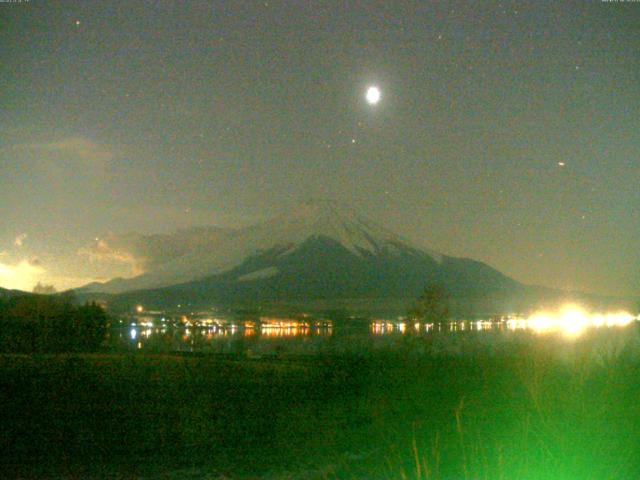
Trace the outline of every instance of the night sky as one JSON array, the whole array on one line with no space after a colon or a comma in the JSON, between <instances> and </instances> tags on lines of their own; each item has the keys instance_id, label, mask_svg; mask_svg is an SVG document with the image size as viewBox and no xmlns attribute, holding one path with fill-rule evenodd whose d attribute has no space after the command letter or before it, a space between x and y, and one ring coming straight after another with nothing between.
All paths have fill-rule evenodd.
<instances>
[{"instance_id":1,"label":"night sky","mask_svg":"<svg viewBox=\"0 0 640 480\"><path fill-rule=\"evenodd\" d=\"M481 260L522 282L615 295L640 295L640 3L570 2L267 2L58 2L0 2L0 286L30 290L38 280L61 289L132 272L130 263L86 257L84 247L111 233L164 232L196 225L244 226L278 214L312 196L342 201L418 244L446 253ZM382 99L375 105L368 104L364 95L371 84L379 87Z\"/></svg>"}]
</instances>

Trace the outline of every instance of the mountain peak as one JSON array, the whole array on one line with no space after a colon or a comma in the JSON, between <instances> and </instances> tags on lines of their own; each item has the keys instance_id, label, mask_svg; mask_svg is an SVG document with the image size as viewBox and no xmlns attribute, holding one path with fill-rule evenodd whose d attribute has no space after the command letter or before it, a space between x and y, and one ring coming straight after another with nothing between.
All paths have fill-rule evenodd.
<instances>
[{"instance_id":1,"label":"mountain peak","mask_svg":"<svg viewBox=\"0 0 640 480\"><path fill-rule=\"evenodd\" d=\"M336 241L352 252L359 255L362 251L376 252L385 248L392 250L398 245L407 243L396 234L360 215L350 206L326 199L310 199L299 204L288 212L265 223L262 227L274 239L282 239L281 243L287 243L295 246L310 238L317 237L327 237Z\"/></svg>"}]
</instances>

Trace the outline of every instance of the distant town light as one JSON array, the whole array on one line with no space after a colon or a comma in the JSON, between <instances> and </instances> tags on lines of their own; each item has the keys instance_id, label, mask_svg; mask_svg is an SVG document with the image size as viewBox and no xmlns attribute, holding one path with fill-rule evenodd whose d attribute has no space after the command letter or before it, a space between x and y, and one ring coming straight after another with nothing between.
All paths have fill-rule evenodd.
<instances>
[{"instance_id":1,"label":"distant town light","mask_svg":"<svg viewBox=\"0 0 640 480\"><path fill-rule=\"evenodd\" d=\"M507 321L507 325L510 330L515 330L521 328L529 328L538 333L545 333L559 331L568 337L577 337L590 328L609 327L624 327L636 320L636 317L627 312L622 311L618 312L610 312L605 314L588 312L583 308L577 305L568 304L556 312L537 312L525 319L511 319Z\"/></svg>"}]
</instances>

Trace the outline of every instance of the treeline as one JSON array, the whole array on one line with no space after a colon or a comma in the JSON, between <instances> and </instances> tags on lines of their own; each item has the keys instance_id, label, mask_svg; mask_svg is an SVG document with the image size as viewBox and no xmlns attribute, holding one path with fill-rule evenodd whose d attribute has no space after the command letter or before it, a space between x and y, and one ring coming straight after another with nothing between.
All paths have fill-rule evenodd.
<instances>
[{"instance_id":1,"label":"treeline","mask_svg":"<svg viewBox=\"0 0 640 480\"><path fill-rule=\"evenodd\" d=\"M73 295L37 295L33 294L0 298L0 353L45 353L94 351L99 348L105 339L108 320L105 311L96 304L76 305Z\"/></svg>"}]
</instances>

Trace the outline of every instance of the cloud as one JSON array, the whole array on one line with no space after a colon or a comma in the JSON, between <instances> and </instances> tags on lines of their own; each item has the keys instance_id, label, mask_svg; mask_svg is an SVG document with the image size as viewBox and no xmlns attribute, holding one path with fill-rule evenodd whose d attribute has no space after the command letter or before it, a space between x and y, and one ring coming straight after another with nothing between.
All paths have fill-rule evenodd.
<instances>
[{"instance_id":1,"label":"cloud","mask_svg":"<svg viewBox=\"0 0 640 480\"><path fill-rule=\"evenodd\" d=\"M68 137L58 141L42 143L26 143L14 145L1 150L11 152L17 157L22 157L28 159L50 179L54 179L58 182L72 175L82 175L92 177L96 180L103 181L109 166L115 157L115 153L108 147L82 137Z\"/></svg>"},{"instance_id":2,"label":"cloud","mask_svg":"<svg viewBox=\"0 0 640 480\"><path fill-rule=\"evenodd\" d=\"M86 257L91 261L104 262L111 262L130 265L132 269L132 273L136 275L144 272L144 259L138 254L134 253L136 246L136 242L133 235L125 236L120 236L110 235L106 238L97 238L87 246L80 248L77 252L78 255Z\"/></svg>"},{"instance_id":3,"label":"cloud","mask_svg":"<svg viewBox=\"0 0 640 480\"><path fill-rule=\"evenodd\" d=\"M42 266L34 264L28 260L23 260L13 264L0 262L0 287L11 289L30 291L33 287L40 279L45 272L45 270Z\"/></svg>"},{"instance_id":4,"label":"cloud","mask_svg":"<svg viewBox=\"0 0 640 480\"><path fill-rule=\"evenodd\" d=\"M76 288L97 281L107 281L108 277L102 277L75 275L65 275L58 272L52 271L49 265L45 268L39 259L35 258L25 259L14 262L6 261L4 262L0 261L0 288L13 289L25 291L32 291L37 285L55 288L59 291L63 291L72 288ZM41 290L41 293L48 293ZM50 293L50 288L46 289Z\"/></svg>"},{"instance_id":5,"label":"cloud","mask_svg":"<svg viewBox=\"0 0 640 480\"><path fill-rule=\"evenodd\" d=\"M138 275L148 271L153 270L195 251L209 250L228 234L229 230L217 227L208 226L206 227L194 227L167 234L154 234L148 235L132 233L122 235L110 234L102 238L97 238L88 245L79 249L76 254L87 257L91 261L131 265L133 275Z\"/></svg>"},{"instance_id":6,"label":"cloud","mask_svg":"<svg viewBox=\"0 0 640 480\"><path fill-rule=\"evenodd\" d=\"M67 154L82 159L88 163L101 164L109 161L114 158L114 153L104 146L82 137L70 137L56 142L40 143L31 143L15 145L13 148L19 150L26 150L53 153L57 152Z\"/></svg>"},{"instance_id":7,"label":"cloud","mask_svg":"<svg viewBox=\"0 0 640 480\"><path fill-rule=\"evenodd\" d=\"M14 241L14 245L17 247L22 247L27 237L27 235L26 233L22 233L16 237Z\"/></svg>"}]
</instances>

